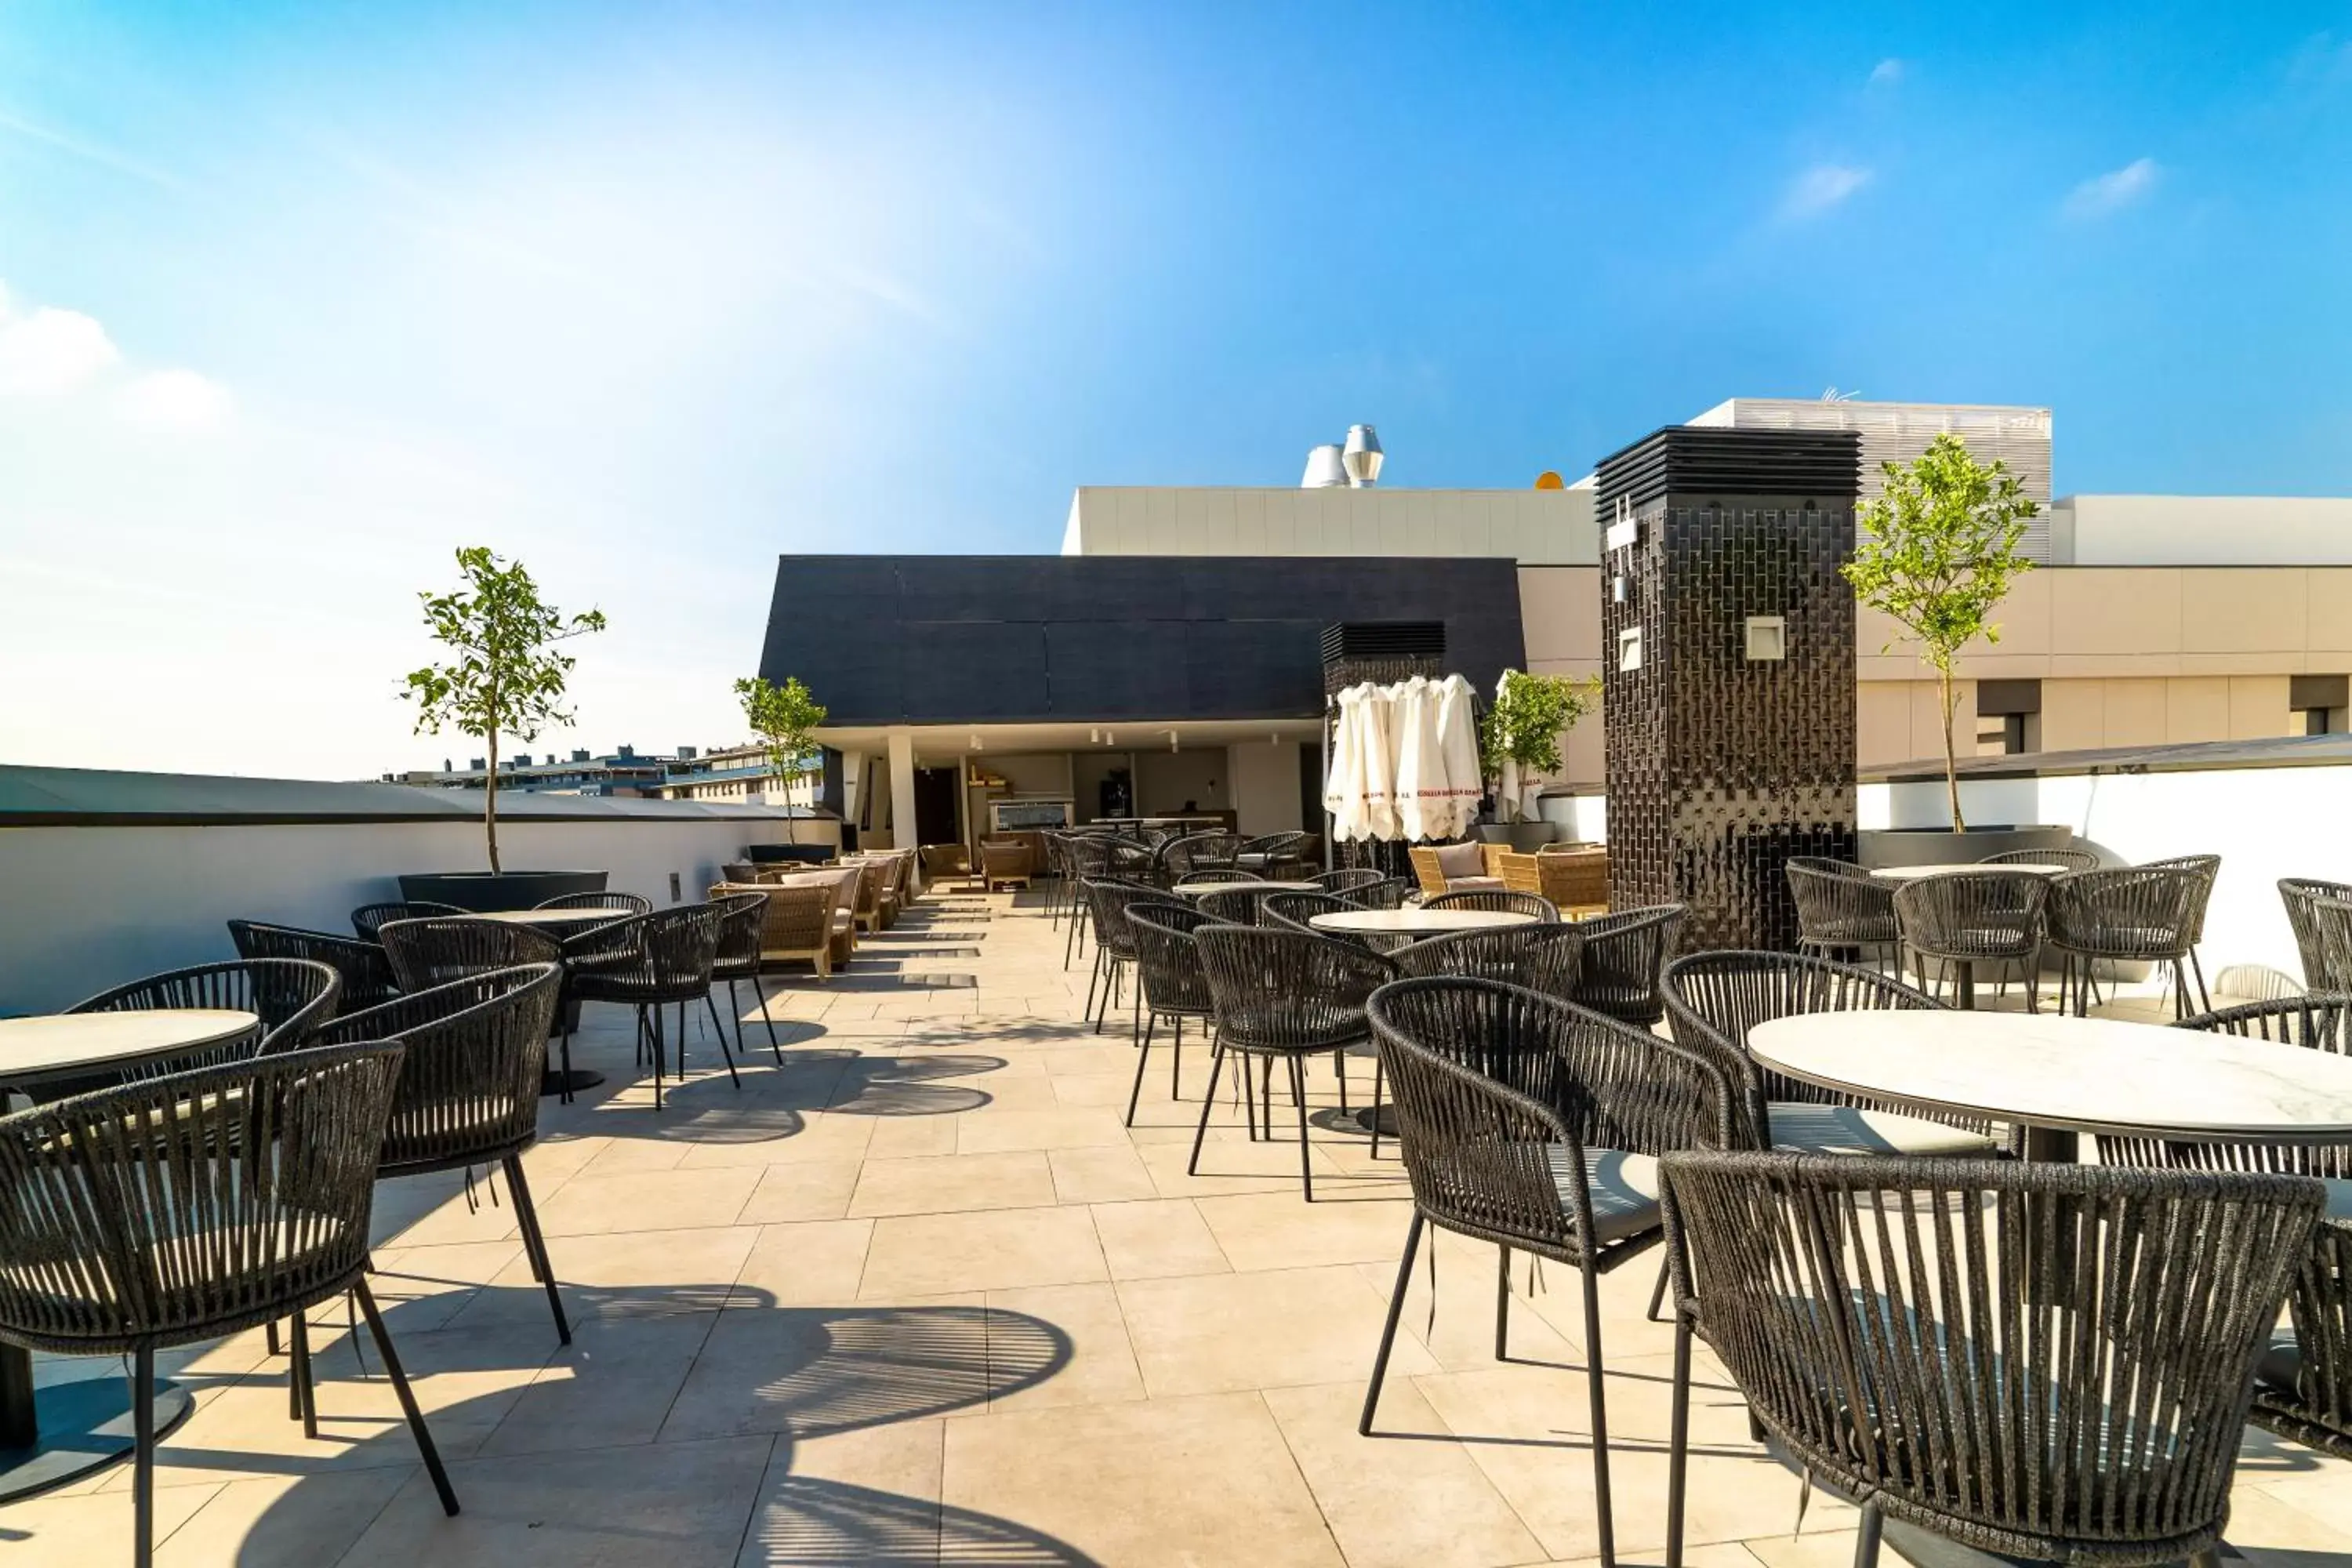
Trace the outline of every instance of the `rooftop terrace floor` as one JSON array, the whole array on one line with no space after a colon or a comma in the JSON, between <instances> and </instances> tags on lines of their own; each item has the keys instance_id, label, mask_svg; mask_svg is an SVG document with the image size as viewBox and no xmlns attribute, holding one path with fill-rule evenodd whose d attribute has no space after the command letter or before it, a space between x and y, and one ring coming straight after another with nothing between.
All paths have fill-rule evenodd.
<instances>
[{"instance_id":1,"label":"rooftop terrace floor","mask_svg":"<svg viewBox=\"0 0 2352 1568\"><path fill-rule=\"evenodd\" d=\"M1157 1050L1134 1129L1120 1125L1135 1061L1122 1026L1096 1037L1078 1022L1086 968L1066 972L1039 898L933 893L829 984L795 979L774 998L782 1067L755 1022L739 1092L705 1031L657 1112L620 1009L593 1007L581 1057L612 1081L570 1108L548 1101L529 1168L577 1338L560 1348L505 1201L449 1177L380 1187L376 1287L465 1509L443 1517L373 1354L355 1365L341 1302L314 1310L320 1436L288 1420L287 1366L255 1332L165 1358L198 1408L163 1445L156 1479L161 1564L546 1568L877 1563L1322 1565L1473 1568L1589 1560L1596 1551L1578 1288L1571 1273L1513 1268L1510 1362L1494 1356L1495 1249L1439 1233L1434 1274L1416 1269L1374 1439L1354 1427L1410 1211L1401 1165L1327 1125L1310 1142L1318 1201L1301 1202L1296 1142L1249 1142L1232 1104L1218 1108L1198 1178L1183 1172L1207 1057L1188 1037L1180 1103ZM1854 1512L1817 1493L1801 1519L1798 1479L1749 1441L1741 1401L1702 1350L1689 1513L1692 1568L1827 1568L1852 1561ZM1654 1268L1642 1259L1604 1279L1604 1348L1620 1560L1655 1563L1663 1540L1671 1331L1643 1319ZM2231 1544L2261 1565L2352 1564L2352 1466L2252 1433L2236 1489ZM128 1561L130 1469L118 1465L58 1493L0 1509L0 1566ZM42 1379L117 1374L110 1361L42 1362ZM1328 1062L1311 1086L1322 1112L1338 1103ZM1369 1060L1353 1064L1351 1100L1370 1098Z\"/></svg>"}]
</instances>

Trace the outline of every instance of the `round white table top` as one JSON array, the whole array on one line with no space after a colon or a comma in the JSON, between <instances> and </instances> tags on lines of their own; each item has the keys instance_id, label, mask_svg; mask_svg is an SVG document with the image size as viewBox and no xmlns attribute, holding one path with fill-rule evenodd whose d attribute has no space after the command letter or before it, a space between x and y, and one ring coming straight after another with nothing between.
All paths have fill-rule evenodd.
<instances>
[{"instance_id":1,"label":"round white table top","mask_svg":"<svg viewBox=\"0 0 2352 1568\"><path fill-rule=\"evenodd\" d=\"M619 908L597 909L541 909L479 912L470 917L505 923L525 925L563 925L602 923L632 918L632 910Z\"/></svg>"},{"instance_id":2,"label":"round white table top","mask_svg":"<svg viewBox=\"0 0 2352 1568\"><path fill-rule=\"evenodd\" d=\"M1532 923L1536 917L1525 913L1463 908L1427 909L1418 908L1334 911L1311 916L1308 924L1315 930L1361 935L1440 934Z\"/></svg>"},{"instance_id":3,"label":"round white table top","mask_svg":"<svg viewBox=\"0 0 2352 1568\"><path fill-rule=\"evenodd\" d=\"M1188 883L1175 886L1171 890L1181 896L1191 898L1221 891L1244 891L1267 894L1278 892L1303 891L1323 891L1319 884L1310 881L1247 879L1236 879L1228 881Z\"/></svg>"},{"instance_id":4,"label":"round white table top","mask_svg":"<svg viewBox=\"0 0 2352 1568\"><path fill-rule=\"evenodd\" d=\"M255 1013L231 1009L141 1009L0 1019L0 1080L14 1085L82 1073L94 1067L178 1054L233 1041L256 1030L260 1021Z\"/></svg>"},{"instance_id":5,"label":"round white table top","mask_svg":"<svg viewBox=\"0 0 2352 1568\"><path fill-rule=\"evenodd\" d=\"M1976 863L1940 863L1897 866L1870 868L1870 875L1895 879L1911 879L1927 877L1970 872L2017 872L2053 878L2071 869L2063 866L2027 863L1990 865Z\"/></svg>"},{"instance_id":6,"label":"round white table top","mask_svg":"<svg viewBox=\"0 0 2352 1568\"><path fill-rule=\"evenodd\" d=\"M1833 1012L1773 1019L1750 1029L1748 1048L1757 1059L1796 1079L1884 1100L1979 1113L1990 1120L2079 1131L2283 1142L2352 1142L2352 1058L2286 1044L2116 1020L2006 1013L1924 1010Z\"/></svg>"}]
</instances>

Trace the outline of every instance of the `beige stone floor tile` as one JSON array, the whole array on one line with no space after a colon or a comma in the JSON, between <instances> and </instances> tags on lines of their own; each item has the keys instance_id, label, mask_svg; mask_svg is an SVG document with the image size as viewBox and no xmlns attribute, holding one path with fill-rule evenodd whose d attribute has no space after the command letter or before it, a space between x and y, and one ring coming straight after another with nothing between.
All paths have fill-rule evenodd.
<instances>
[{"instance_id":1,"label":"beige stone floor tile","mask_svg":"<svg viewBox=\"0 0 2352 1568\"><path fill-rule=\"evenodd\" d=\"M1302 1268L1339 1263L1393 1262L1400 1257L1412 1212L1411 1202L1349 1190L1309 1205L1293 1192L1203 1196L1195 1203L1233 1268L1242 1271L1277 1268Z\"/></svg>"},{"instance_id":2,"label":"beige stone floor tile","mask_svg":"<svg viewBox=\"0 0 2352 1568\"><path fill-rule=\"evenodd\" d=\"M1299 1152L1294 1128L1284 1142L1249 1142L1244 1138L1237 1116L1229 1133L1213 1128L1202 1151L1198 1175L1186 1173L1191 1155L1192 1131L1186 1128L1179 1137L1163 1140L1132 1137L1162 1197L1200 1197L1232 1193L1287 1191L1297 1195L1301 1189ZM1308 1159L1319 1198L1341 1196L1350 1184L1310 1136Z\"/></svg>"},{"instance_id":3,"label":"beige stone floor tile","mask_svg":"<svg viewBox=\"0 0 2352 1568\"><path fill-rule=\"evenodd\" d=\"M1367 1377L1381 1328L1384 1304L1349 1265L1324 1268L1121 1281L1118 1289L1146 1386L1154 1399L1184 1394L1339 1382ZM1434 1371L1436 1366L1418 1342L1401 1337L1391 1355L1391 1376Z\"/></svg>"},{"instance_id":4,"label":"beige stone floor tile","mask_svg":"<svg viewBox=\"0 0 2352 1568\"><path fill-rule=\"evenodd\" d=\"M1029 1150L1038 1151L1087 1147L1127 1146L1126 1130L1118 1113L1104 1108L1007 1110L993 1107L960 1118L958 1151L965 1154ZM1038 1085L1051 1104L1052 1085L1041 1079Z\"/></svg>"},{"instance_id":5,"label":"beige stone floor tile","mask_svg":"<svg viewBox=\"0 0 2352 1568\"><path fill-rule=\"evenodd\" d=\"M338 1561L419 1467L411 1466L302 1477L269 1476L221 1486L198 1511L158 1547L157 1568L309 1568ZM95 1565L114 1560L100 1556L85 1560ZM128 1498L116 1500L128 1514Z\"/></svg>"},{"instance_id":6,"label":"beige stone floor tile","mask_svg":"<svg viewBox=\"0 0 2352 1568\"><path fill-rule=\"evenodd\" d=\"M383 1183L377 1188L371 1225L371 1237L376 1246L430 1246L513 1239L518 1236L510 1203L493 1206L483 1198L470 1210L462 1193L462 1182L453 1173ZM533 1194L543 1214L551 1194L534 1184ZM553 1189L558 1194L568 1183L558 1183Z\"/></svg>"},{"instance_id":7,"label":"beige stone floor tile","mask_svg":"<svg viewBox=\"0 0 2352 1568\"><path fill-rule=\"evenodd\" d=\"M1228 1272L1231 1267L1192 1199L1177 1198L1095 1205L1093 1210L1098 1235L1113 1280L1139 1279Z\"/></svg>"},{"instance_id":8,"label":"beige stone floor tile","mask_svg":"<svg viewBox=\"0 0 2352 1568\"><path fill-rule=\"evenodd\" d=\"M975 1292L893 1304L733 1310L721 1313L668 1411L660 1433L661 1444L749 1433L785 1433L805 1438L984 1406L989 1389L988 1314L982 1296Z\"/></svg>"},{"instance_id":9,"label":"beige stone floor tile","mask_svg":"<svg viewBox=\"0 0 2352 1568\"><path fill-rule=\"evenodd\" d=\"M594 1319L576 1326L572 1346L559 1347L478 1451L486 1456L653 1442L718 1318L716 1311L648 1318Z\"/></svg>"},{"instance_id":10,"label":"beige stone floor tile","mask_svg":"<svg viewBox=\"0 0 2352 1568\"><path fill-rule=\"evenodd\" d=\"M445 1326L523 1253L519 1240L430 1247L380 1248L372 1254L371 1289L394 1334L433 1331ZM341 1326L346 1321L345 1302L337 1298L313 1305L308 1316L315 1322Z\"/></svg>"},{"instance_id":11,"label":"beige stone floor tile","mask_svg":"<svg viewBox=\"0 0 2352 1568\"><path fill-rule=\"evenodd\" d=\"M846 1218L850 1197L859 1183L861 1162L852 1161L803 1162L761 1168L757 1185L736 1215L739 1224L770 1224Z\"/></svg>"},{"instance_id":12,"label":"beige stone floor tile","mask_svg":"<svg viewBox=\"0 0 2352 1568\"><path fill-rule=\"evenodd\" d=\"M925 1418L852 1430L813 1439L778 1441L737 1562L738 1568L772 1568L821 1563L918 1563L996 1561L990 1541L959 1537L958 1555L942 1554L940 1497L944 1442L944 1423Z\"/></svg>"},{"instance_id":13,"label":"beige stone floor tile","mask_svg":"<svg viewBox=\"0 0 2352 1568\"><path fill-rule=\"evenodd\" d=\"M1478 1370L1496 1365L1495 1342L1496 1248L1493 1245L1425 1227L1422 1250L1414 1264L1398 1331L1422 1342L1440 1365L1449 1371ZM1528 1262L1524 1255L1513 1256L1507 1347L1510 1361L1562 1367L1582 1366L1575 1343L1530 1306ZM1391 1263L1358 1264L1359 1276L1385 1299L1394 1286L1397 1272ZM1543 1265L1538 1301L1552 1291L1576 1289L1574 1272L1549 1263ZM1436 1310L1433 1317L1429 1259L1433 1237L1438 1251Z\"/></svg>"},{"instance_id":14,"label":"beige stone floor tile","mask_svg":"<svg viewBox=\"0 0 2352 1568\"><path fill-rule=\"evenodd\" d=\"M866 1156L877 1119L812 1110L803 1117L801 1125L773 1137L688 1144L679 1167L687 1170L736 1166L854 1162Z\"/></svg>"},{"instance_id":15,"label":"beige stone floor tile","mask_svg":"<svg viewBox=\"0 0 2352 1568\"><path fill-rule=\"evenodd\" d=\"M957 1131L953 1118L947 1115L875 1119L875 1127L866 1150L867 1162L887 1159L916 1158L953 1155L956 1152Z\"/></svg>"},{"instance_id":16,"label":"beige stone floor tile","mask_svg":"<svg viewBox=\"0 0 2352 1568\"><path fill-rule=\"evenodd\" d=\"M1056 1200L1064 1204L1119 1202L1157 1197L1157 1187L1135 1150L1122 1139L1116 1146L1060 1148L1047 1152Z\"/></svg>"},{"instance_id":17,"label":"beige stone floor tile","mask_svg":"<svg viewBox=\"0 0 2352 1568\"><path fill-rule=\"evenodd\" d=\"M536 1456L511 1456L461 1462L449 1467L464 1511L457 1519L445 1518L427 1479L413 1476L337 1568L576 1568L648 1564L665 1568L727 1568L736 1561L775 1440L763 1435L740 1438L580 1451L553 1463Z\"/></svg>"},{"instance_id":18,"label":"beige stone floor tile","mask_svg":"<svg viewBox=\"0 0 2352 1568\"><path fill-rule=\"evenodd\" d=\"M1854 1558L1858 1531L1851 1526L1836 1531L1808 1530L1797 1536L1786 1531L1753 1537L1743 1543L1750 1563L1761 1563L1767 1568L1849 1568ZM1906 1560L1882 1542L1881 1568L1894 1568ZM1718 1544L1687 1549L1686 1557L1701 1551L1719 1552L1728 1550L1726 1545ZM1729 1563L1725 1568L1748 1568L1748 1563Z\"/></svg>"},{"instance_id":19,"label":"beige stone floor tile","mask_svg":"<svg viewBox=\"0 0 2352 1568\"><path fill-rule=\"evenodd\" d=\"M874 1222L860 1218L763 1226L738 1278L728 1307L798 1306L855 1301Z\"/></svg>"},{"instance_id":20,"label":"beige stone floor tile","mask_svg":"<svg viewBox=\"0 0 2352 1568\"><path fill-rule=\"evenodd\" d=\"M573 1178L552 1198L540 1204L541 1228L551 1243L565 1237L685 1227L732 1226L764 1173L755 1169L651 1171L625 1176Z\"/></svg>"},{"instance_id":21,"label":"beige stone floor tile","mask_svg":"<svg viewBox=\"0 0 2352 1568\"><path fill-rule=\"evenodd\" d=\"M576 1174L593 1180L648 1172L674 1170L683 1163L693 1146L686 1142L628 1137L609 1137L602 1140L604 1146Z\"/></svg>"},{"instance_id":22,"label":"beige stone floor tile","mask_svg":"<svg viewBox=\"0 0 2352 1568\"><path fill-rule=\"evenodd\" d=\"M2339 1536L2352 1536L2352 1461L2321 1456L2284 1444L2283 1450L2293 1455L2299 1468L2294 1472L2263 1474L2256 1489L2271 1500L2291 1510ZM2234 1542L2236 1532L2234 1523L2230 1535ZM2242 1484L2237 1489L2241 1494L2249 1489Z\"/></svg>"},{"instance_id":23,"label":"beige stone floor tile","mask_svg":"<svg viewBox=\"0 0 2352 1568\"><path fill-rule=\"evenodd\" d=\"M1737 1542L1698 1544L1686 1543L1683 1558L1685 1568L1759 1568L1759 1560L1749 1545ZM1842 1542L1843 1554L1835 1559L1835 1568L1843 1568L1853 1562L1855 1532L1849 1531L1826 1539ZM1602 1568L1598 1557L1544 1563L1540 1568ZM1906 1561L1890 1548L1882 1547L1881 1568L1898 1568ZM1824 1555L1818 1559L1818 1568L1832 1568L1832 1559ZM1629 1559L1621 1553L1617 1563L1628 1565L1645 1559ZM1802 1546L1809 1551L1815 1538L1809 1534L1803 1538ZM1646 1560L1663 1561L1658 1553L1651 1552Z\"/></svg>"},{"instance_id":24,"label":"beige stone floor tile","mask_svg":"<svg viewBox=\"0 0 2352 1568\"><path fill-rule=\"evenodd\" d=\"M883 1218L876 1225L860 1288L862 1300L883 1301L961 1290L996 1290L1044 1285L1096 1282L1108 1278L1088 1209L1071 1205Z\"/></svg>"},{"instance_id":25,"label":"beige stone floor tile","mask_svg":"<svg viewBox=\"0 0 2352 1568\"><path fill-rule=\"evenodd\" d=\"M713 1310L727 1302L760 1232L756 1226L714 1226L549 1238L549 1251L568 1316L576 1323L599 1316L656 1316ZM552 1344L551 1319L541 1285L530 1279L528 1263L519 1255L450 1321L453 1328L487 1323L544 1324Z\"/></svg>"},{"instance_id":26,"label":"beige stone floor tile","mask_svg":"<svg viewBox=\"0 0 2352 1568\"><path fill-rule=\"evenodd\" d=\"M958 1154L904 1159L868 1158L845 1210L849 1216L859 1217L1038 1207L1056 1202L1049 1159L1040 1151Z\"/></svg>"},{"instance_id":27,"label":"beige stone floor tile","mask_svg":"<svg viewBox=\"0 0 2352 1568\"><path fill-rule=\"evenodd\" d=\"M43 1568L124 1563L131 1560L134 1522L131 1499L124 1492L67 1496L50 1494L13 1502L0 1511L0 1564ZM187 1486L156 1490L153 1529L155 1540L163 1545L217 1494L218 1486ZM168 1561L159 1544L158 1561Z\"/></svg>"},{"instance_id":28,"label":"beige stone floor tile","mask_svg":"<svg viewBox=\"0 0 2352 1568\"><path fill-rule=\"evenodd\" d=\"M1124 1117L1133 1084L1131 1075L1116 1072L1096 1072L1082 1074L1052 1074L1048 1079L1057 1105L1068 1109L1107 1109ZM1144 1094L1139 1097L1138 1117L1155 1105L1163 1102L1166 1085L1156 1060L1149 1077L1156 1079L1160 1097L1154 1099L1152 1083L1147 1083Z\"/></svg>"},{"instance_id":29,"label":"beige stone floor tile","mask_svg":"<svg viewBox=\"0 0 2352 1568\"><path fill-rule=\"evenodd\" d=\"M1406 1380L1398 1380L1383 1395L1381 1437L1367 1440L1356 1430L1365 1388L1360 1382L1270 1390L1264 1395L1351 1568L1417 1568L1431 1562L1475 1568L1536 1562L1544 1552L1510 1508Z\"/></svg>"},{"instance_id":30,"label":"beige stone floor tile","mask_svg":"<svg viewBox=\"0 0 2352 1568\"><path fill-rule=\"evenodd\" d=\"M958 1417L948 1422L942 1500L950 1507L1013 1521L1059 1549L1031 1549L1035 1561L1088 1561L1127 1568L1234 1563L1261 1568L1333 1568L1342 1561L1269 1412L1255 1394Z\"/></svg>"},{"instance_id":31,"label":"beige stone floor tile","mask_svg":"<svg viewBox=\"0 0 2352 1568\"><path fill-rule=\"evenodd\" d=\"M1116 1289L1107 1283L988 1291L989 1316L991 1412L1139 1400L1145 1396Z\"/></svg>"}]
</instances>

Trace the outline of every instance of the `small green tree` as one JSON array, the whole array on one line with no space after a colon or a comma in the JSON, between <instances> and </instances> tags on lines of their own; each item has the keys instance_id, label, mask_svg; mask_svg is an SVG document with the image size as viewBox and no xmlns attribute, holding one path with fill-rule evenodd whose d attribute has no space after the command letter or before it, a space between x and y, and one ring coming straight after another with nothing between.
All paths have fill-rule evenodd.
<instances>
[{"instance_id":1,"label":"small green tree","mask_svg":"<svg viewBox=\"0 0 2352 1568\"><path fill-rule=\"evenodd\" d=\"M494 875L501 869L497 833L499 742L501 732L530 742L547 724L570 724L573 715L562 705L573 658L554 650L554 644L605 628L605 616L594 609L568 617L541 600L537 585L521 563L507 563L486 547L466 547L455 552L466 585L447 594L420 593L431 637L454 651L450 660L410 672L403 697L418 704L417 732L439 732L445 723L487 743L484 820L489 868Z\"/></svg>"},{"instance_id":2,"label":"small green tree","mask_svg":"<svg viewBox=\"0 0 2352 1568\"><path fill-rule=\"evenodd\" d=\"M1863 605L1892 617L1920 647L1920 657L1937 671L1948 794L1954 832L1966 829L1958 797L1953 729L1956 703L1955 664L1962 647L1978 638L1997 644L2001 628L1988 619L2017 575L2032 567L2019 550L2028 521L2040 510L2000 460L1979 464L1959 437L1945 434L1935 437L1924 454L1906 467L1886 461L1885 493L1859 510L1857 551L1842 570Z\"/></svg>"},{"instance_id":3,"label":"small green tree","mask_svg":"<svg viewBox=\"0 0 2352 1568\"><path fill-rule=\"evenodd\" d=\"M1589 711L1601 692L1598 677L1582 679L1556 675L1538 676L1507 669L1479 728L1479 742L1483 766L1488 779L1499 780L1506 763L1539 774L1557 773L1562 765L1559 738ZM1516 811L1516 804L1499 801L1498 805Z\"/></svg>"},{"instance_id":4,"label":"small green tree","mask_svg":"<svg viewBox=\"0 0 2352 1568\"><path fill-rule=\"evenodd\" d=\"M791 787L815 771L809 766L807 757L815 745L812 732L827 719L827 708L814 701L807 687L796 677L788 677L782 686L772 685L763 678L739 679L733 685L749 725L765 744L770 766L783 780L789 810ZM787 817L788 840L797 838L791 817Z\"/></svg>"}]
</instances>

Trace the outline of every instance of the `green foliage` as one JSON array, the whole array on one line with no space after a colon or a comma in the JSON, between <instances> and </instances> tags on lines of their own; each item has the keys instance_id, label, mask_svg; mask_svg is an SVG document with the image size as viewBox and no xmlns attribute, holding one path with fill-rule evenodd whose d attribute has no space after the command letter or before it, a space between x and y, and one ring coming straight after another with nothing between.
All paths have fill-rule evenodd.
<instances>
[{"instance_id":1,"label":"green foliage","mask_svg":"<svg viewBox=\"0 0 2352 1568\"><path fill-rule=\"evenodd\" d=\"M541 601L536 584L521 563L506 563L486 547L466 547L455 553L465 585L448 594L420 593L428 631L453 652L449 659L409 673L403 697L418 704L417 732L439 732L446 724L488 743L485 816L491 870L499 869L496 834L498 740L501 733L531 742L546 725L570 723L573 715L562 705L574 658L555 650L554 644L605 628L605 617L596 609L569 616Z\"/></svg>"},{"instance_id":2,"label":"green foliage","mask_svg":"<svg viewBox=\"0 0 2352 1568\"><path fill-rule=\"evenodd\" d=\"M1581 680L1564 676L1536 676L1511 669L1505 672L1497 695L1480 725L1479 740L1482 761L1490 776L1497 775L1507 761L1536 773L1554 773L1563 765L1559 737L1586 714L1599 696L1601 682L1595 677Z\"/></svg>"},{"instance_id":3,"label":"green foliage","mask_svg":"<svg viewBox=\"0 0 2352 1568\"><path fill-rule=\"evenodd\" d=\"M780 688L761 678L738 679L733 687L751 729L765 742L770 764L789 784L814 771L808 764L808 755L815 747L813 732L826 720L828 709L815 702L808 688L796 677L788 677Z\"/></svg>"},{"instance_id":4,"label":"green foliage","mask_svg":"<svg viewBox=\"0 0 2352 1568\"><path fill-rule=\"evenodd\" d=\"M1857 550L1843 570L1862 605L1889 616L1920 645L1920 655L1937 670L1942 704L1948 784L1956 831L1964 826L1959 810L1952 730L1955 704L1953 666L1962 647L1974 639L1999 642L2000 626L1989 619L2017 575L2032 568L2019 550L2028 521L2040 510L2000 460L1979 464L1959 437L1936 436L1923 455L1906 467L1887 461L1884 495L1859 510Z\"/></svg>"}]
</instances>

